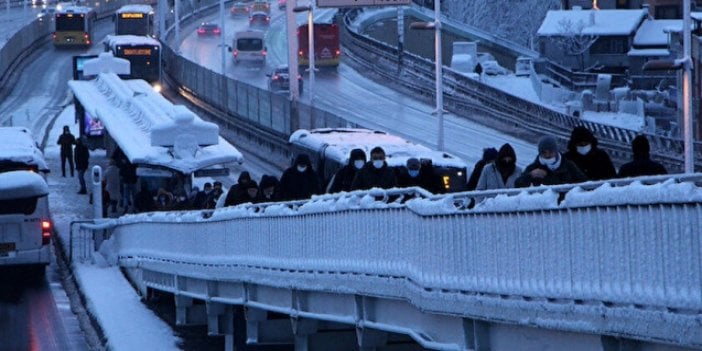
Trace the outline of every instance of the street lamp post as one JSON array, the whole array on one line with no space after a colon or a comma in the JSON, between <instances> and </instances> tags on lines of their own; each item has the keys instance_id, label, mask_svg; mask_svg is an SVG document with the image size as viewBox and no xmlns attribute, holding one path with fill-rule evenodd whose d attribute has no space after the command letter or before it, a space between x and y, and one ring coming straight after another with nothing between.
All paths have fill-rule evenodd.
<instances>
[{"instance_id":1,"label":"street lamp post","mask_svg":"<svg viewBox=\"0 0 702 351\"><path fill-rule=\"evenodd\" d=\"M434 30L435 34L435 78L436 100L436 113L438 121L438 134L437 147L439 151L444 151L444 142L443 91L443 73L441 38L440 5L440 0L434 0L434 22L415 22L410 25L411 29L420 29Z\"/></svg>"},{"instance_id":2,"label":"street lamp post","mask_svg":"<svg viewBox=\"0 0 702 351\"><path fill-rule=\"evenodd\" d=\"M316 67L315 64L314 31L313 14L313 6L311 0L309 6L296 6L293 10L295 13L307 11L308 31L308 68L310 81L309 86L310 101L313 101L314 94L315 72Z\"/></svg>"}]
</instances>

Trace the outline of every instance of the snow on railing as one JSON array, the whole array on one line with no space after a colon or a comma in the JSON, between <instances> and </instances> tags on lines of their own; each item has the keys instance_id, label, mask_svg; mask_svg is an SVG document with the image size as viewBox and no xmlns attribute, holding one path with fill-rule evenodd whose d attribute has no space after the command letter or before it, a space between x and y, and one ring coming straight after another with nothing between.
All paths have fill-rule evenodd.
<instances>
[{"instance_id":1,"label":"snow on railing","mask_svg":"<svg viewBox=\"0 0 702 351\"><path fill-rule=\"evenodd\" d=\"M216 280L246 281L267 285L359 294L381 294L411 301L421 308L426 301L419 296L431 291L434 309L447 313L461 313L461 307L449 294L472 294L592 302L607 305L634 305L657 309L702 311L702 248L699 229L702 224L702 173L690 176L658 177L496 191L471 192L434 196L416 188L362 191L317 196L305 201L243 205L211 211L161 212L126 216L105 222L99 229L111 227L113 236L101 250L112 261L128 267L141 267ZM388 285L378 284L377 279L383 277Z\"/></svg>"}]
</instances>

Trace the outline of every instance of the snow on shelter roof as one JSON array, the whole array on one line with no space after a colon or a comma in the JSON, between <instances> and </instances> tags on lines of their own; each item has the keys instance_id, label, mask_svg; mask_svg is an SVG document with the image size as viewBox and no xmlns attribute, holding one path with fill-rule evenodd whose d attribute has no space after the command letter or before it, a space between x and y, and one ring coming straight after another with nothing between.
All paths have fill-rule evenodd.
<instances>
[{"instance_id":1,"label":"snow on shelter roof","mask_svg":"<svg viewBox=\"0 0 702 351\"><path fill-rule=\"evenodd\" d=\"M4 200L19 199L23 198L44 196L49 194L48 186L44 178L36 173L29 171L13 171L9 172L0 173L0 200Z\"/></svg>"},{"instance_id":2,"label":"snow on shelter roof","mask_svg":"<svg viewBox=\"0 0 702 351\"><path fill-rule=\"evenodd\" d=\"M130 5L125 5L119 8L116 12L119 13L143 13L145 14L154 13L153 7L149 5L143 4L128 4Z\"/></svg>"},{"instance_id":3,"label":"snow on shelter roof","mask_svg":"<svg viewBox=\"0 0 702 351\"><path fill-rule=\"evenodd\" d=\"M419 159L431 159L434 166L445 167L467 168L465 162L457 157L447 153L433 150L421 145L406 140L397 136L391 135L384 132L365 129L337 128L324 128L311 130L300 129L294 132L289 139L290 143L297 144L313 150L323 151L325 157L331 158L343 164L347 163L352 149L358 148L364 150L369 160L370 152L374 147L379 146L383 148L386 154L386 161L390 167L405 166L408 159L413 157Z\"/></svg>"},{"instance_id":4,"label":"snow on shelter roof","mask_svg":"<svg viewBox=\"0 0 702 351\"><path fill-rule=\"evenodd\" d=\"M638 29L634 38L633 45L639 47L662 46L667 48L669 32L682 29L682 20L645 20Z\"/></svg>"},{"instance_id":5,"label":"snow on shelter roof","mask_svg":"<svg viewBox=\"0 0 702 351\"><path fill-rule=\"evenodd\" d=\"M159 41L153 38L145 36L127 35L109 35L105 38L104 42L108 44L108 46L112 48L116 46L126 46L145 45L149 45L161 47L161 45Z\"/></svg>"},{"instance_id":6,"label":"snow on shelter roof","mask_svg":"<svg viewBox=\"0 0 702 351\"><path fill-rule=\"evenodd\" d=\"M647 9L639 9L635 10L549 10L537 33L539 36L560 36L565 34L564 23L572 23L572 30L578 31L579 26L582 26L582 34L587 35L610 36L629 35L635 32L641 22L648 14Z\"/></svg>"},{"instance_id":7,"label":"snow on shelter roof","mask_svg":"<svg viewBox=\"0 0 702 351\"><path fill-rule=\"evenodd\" d=\"M48 171L49 169L44 159L42 152L38 147L29 130L23 127L0 127L0 140L4 141L0 145L0 162L9 162L25 164L37 167L38 171Z\"/></svg>"},{"instance_id":8,"label":"snow on shelter roof","mask_svg":"<svg viewBox=\"0 0 702 351\"><path fill-rule=\"evenodd\" d=\"M215 165L234 162L243 163L243 156L237 149L218 135L220 129L216 124L204 121L184 106L174 105L153 90L149 84L142 80L121 80L115 73L100 73L95 80L81 81L69 81L69 87L88 113L102 122L109 135L117 144L132 163L138 165L162 166L186 174Z\"/></svg>"}]
</instances>

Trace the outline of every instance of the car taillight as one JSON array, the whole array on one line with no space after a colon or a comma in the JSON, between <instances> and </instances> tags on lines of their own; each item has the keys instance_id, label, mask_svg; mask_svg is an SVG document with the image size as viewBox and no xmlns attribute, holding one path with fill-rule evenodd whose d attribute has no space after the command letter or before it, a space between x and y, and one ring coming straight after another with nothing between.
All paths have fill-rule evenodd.
<instances>
[{"instance_id":1,"label":"car taillight","mask_svg":"<svg viewBox=\"0 0 702 351\"><path fill-rule=\"evenodd\" d=\"M261 52L263 56L266 56L267 55L267 51L266 50L262 50L262 52Z\"/></svg>"},{"instance_id":2,"label":"car taillight","mask_svg":"<svg viewBox=\"0 0 702 351\"><path fill-rule=\"evenodd\" d=\"M303 50L300 50L299 53L299 57L303 57L304 53Z\"/></svg>"},{"instance_id":3,"label":"car taillight","mask_svg":"<svg viewBox=\"0 0 702 351\"><path fill-rule=\"evenodd\" d=\"M274 80L278 80L280 77L277 75L275 75L271 78Z\"/></svg>"},{"instance_id":4,"label":"car taillight","mask_svg":"<svg viewBox=\"0 0 702 351\"><path fill-rule=\"evenodd\" d=\"M233 52L233 56L236 57L238 56L238 51L236 50L234 51Z\"/></svg>"},{"instance_id":5,"label":"car taillight","mask_svg":"<svg viewBox=\"0 0 702 351\"><path fill-rule=\"evenodd\" d=\"M218 29L214 29L213 32L216 34L220 34L221 32L221 30L217 28Z\"/></svg>"},{"instance_id":6,"label":"car taillight","mask_svg":"<svg viewBox=\"0 0 702 351\"><path fill-rule=\"evenodd\" d=\"M335 52L335 56L338 56L336 57L340 56L340 51L338 48Z\"/></svg>"},{"instance_id":7,"label":"car taillight","mask_svg":"<svg viewBox=\"0 0 702 351\"><path fill-rule=\"evenodd\" d=\"M204 34L205 32L205 30L203 29L199 29L196 31L200 34Z\"/></svg>"},{"instance_id":8,"label":"car taillight","mask_svg":"<svg viewBox=\"0 0 702 351\"><path fill-rule=\"evenodd\" d=\"M52 39L56 39L57 36L55 32L51 32L53 33L50 35L52 35Z\"/></svg>"},{"instance_id":9,"label":"car taillight","mask_svg":"<svg viewBox=\"0 0 702 351\"><path fill-rule=\"evenodd\" d=\"M52 223L48 220L42 220L41 224L42 234L42 245L47 245L50 243L52 227Z\"/></svg>"}]
</instances>

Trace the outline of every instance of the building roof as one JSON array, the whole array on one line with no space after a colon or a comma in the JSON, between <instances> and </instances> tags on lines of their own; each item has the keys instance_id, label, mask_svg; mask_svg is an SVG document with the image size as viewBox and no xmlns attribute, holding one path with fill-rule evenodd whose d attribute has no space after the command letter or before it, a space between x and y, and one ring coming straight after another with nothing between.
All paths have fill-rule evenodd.
<instances>
[{"instance_id":1,"label":"building roof","mask_svg":"<svg viewBox=\"0 0 702 351\"><path fill-rule=\"evenodd\" d=\"M243 156L237 149L218 135L219 129L216 124L204 121L184 106L174 105L159 94L144 80L121 80L115 73L100 73L96 79L87 81L69 81L69 87L88 113L102 122L105 128L131 162L136 165L162 166L186 174L212 166L243 161Z\"/></svg>"},{"instance_id":2,"label":"building roof","mask_svg":"<svg viewBox=\"0 0 702 351\"><path fill-rule=\"evenodd\" d=\"M639 47L649 47L653 46L666 47L668 46L669 31L680 31L682 28L682 20L645 20L638 29L634 38L633 45Z\"/></svg>"},{"instance_id":3,"label":"building roof","mask_svg":"<svg viewBox=\"0 0 702 351\"><path fill-rule=\"evenodd\" d=\"M552 10L548 12L537 33L540 36L563 36L568 30L568 24L570 24L571 30L585 35L612 36L630 35L634 33L642 21L648 14L647 10L643 9L636 10Z\"/></svg>"}]
</instances>

